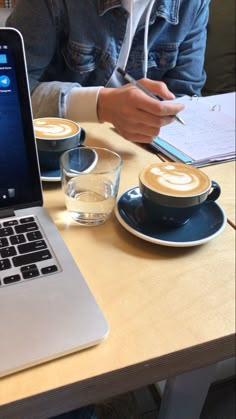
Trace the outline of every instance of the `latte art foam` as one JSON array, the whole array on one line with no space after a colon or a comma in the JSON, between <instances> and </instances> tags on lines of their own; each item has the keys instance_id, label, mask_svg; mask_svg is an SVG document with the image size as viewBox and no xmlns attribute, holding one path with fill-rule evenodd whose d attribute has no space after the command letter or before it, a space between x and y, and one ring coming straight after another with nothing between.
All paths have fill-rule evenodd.
<instances>
[{"instance_id":1,"label":"latte art foam","mask_svg":"<svg viewBox=\"0 0 236 419\"><path fill-rule=\"evenodd\" d=\"M34 120L34 129L36 138L51 139L62 139L67 138L74 135L79 132L79 128L77 124L72 121L61 119L63 118L40 118Z\"/></svg>"},{"instance_id":2,"label":"latte art foam","mask_svg":"<svg viewBox=\"0 0 236 419\"><path fill-rule=\"evenodd\" d=\"M165 162L158 164L153 164L143 170L140 175L141 182L149 188L160 193L173 196L190 196L202 193L210 187L210 181L208 177L198 169L181 163L174 163Z\"/></svg>"}]
</instances>

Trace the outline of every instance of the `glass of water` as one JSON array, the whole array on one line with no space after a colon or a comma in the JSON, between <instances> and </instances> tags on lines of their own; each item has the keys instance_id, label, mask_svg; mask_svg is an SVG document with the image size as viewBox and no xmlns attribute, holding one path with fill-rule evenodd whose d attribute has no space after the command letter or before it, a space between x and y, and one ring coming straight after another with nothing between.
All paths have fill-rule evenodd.
<instances>
[{"instance_id":1,"label":"glass of water","mask_svg":"<svg viewBox=\"0 0 236 419\"><path fill-rule=\"evenodd\" d=\"M67 151L62 155L60 161L62 187L64 195L66 207L74 220L80 224L85 225L97 225L105 222L110 215L113 209L115 204L119 186L121 166L122 166L122 159L118 154L108 149L96 147L78 147Z\"/></svg>"}]
</instances>

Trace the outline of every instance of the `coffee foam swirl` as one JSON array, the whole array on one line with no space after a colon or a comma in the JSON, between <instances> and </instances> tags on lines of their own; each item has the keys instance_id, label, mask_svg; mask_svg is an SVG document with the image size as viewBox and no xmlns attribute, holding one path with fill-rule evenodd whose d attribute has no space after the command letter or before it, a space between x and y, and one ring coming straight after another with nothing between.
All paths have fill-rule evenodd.
<instances>
[{"instance_id":1,"label":"coffee foam swirl","mask_svg":"<svg viewBox=\"0 0 236 419\"><path fill-rule=\"evenodd\" d=\"M200 193L208 189L210 185L208 177L204 173L197 169L180 163L164 163L162 164L154 164L145 169L141 174L140 179L145 185L158 192L174 196L189 195L189 196Z\"/></svg>"},{"instance_id":2,"label":"coffee foam swirl","mask_svg":"<svg viewBox=\"0 0 236 419\"><path fill-rule=\"evenodd\" d=\"M50 139L57 139L57 138L61 139L69 137L76 134L79 130L79 128L76 124L71 121L65 120L58 118L52 119L54 118L40 118L42 119L38 119L34 120L34 124L35 136L39 138Z\"/></svg>"}]
</instances>

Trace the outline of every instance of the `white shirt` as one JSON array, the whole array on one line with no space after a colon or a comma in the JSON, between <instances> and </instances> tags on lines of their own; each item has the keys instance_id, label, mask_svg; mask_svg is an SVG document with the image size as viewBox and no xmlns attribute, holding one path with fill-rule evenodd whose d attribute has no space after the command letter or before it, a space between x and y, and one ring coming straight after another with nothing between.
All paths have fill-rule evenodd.
<instances>
[{"instance_id":1,"label":"white shirt","mask_svg":"<svg viewBox=\"0 0 236 419\"><path fill-rule=\"evenodd\" d=\"M126 33L123 45L122 45L118 60L116 67L117 68L119 67L123 69L126 67L127 62L135 33L139 23L141 20L144 21L148 5L149 5L151 0L123 0L123 5L130 15L127 22L127 26ZM107 87L115 87L119 86L123 84L123 80L121 75L115 70L107 84Z\"/></svg>"},{"instance_id":2,"label":"white shirt","mask_svg":"<svg viewBox=\"0 0 236 419\"><path fill-rule=\"evenodd\" d=\"M134 35L138 25L141 20L144 22L150 7L152 8L151 4L154 0L123 0L122 3L125 8L129 13L129 17L127 23L126 34L118 59L116 67L110 79L107 84L107 87L116 87L122 85L124 82L122 78L116 70L117 67L125 68L128 59ZM76 87L71 90L67 96L64 117L79 122L98 122L97 113L97 100L100 89L104 86L96 86L94 87Z\"/></svg>"}]
</instances>

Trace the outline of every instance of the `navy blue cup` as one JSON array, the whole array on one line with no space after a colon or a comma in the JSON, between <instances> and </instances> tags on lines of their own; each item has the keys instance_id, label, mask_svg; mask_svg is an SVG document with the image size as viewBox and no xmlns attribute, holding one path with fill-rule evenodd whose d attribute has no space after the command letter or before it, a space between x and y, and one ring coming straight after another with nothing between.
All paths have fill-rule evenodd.
<instances>
[{"instance_id":1,"label":"navy blue cup","mask_svg":"<svg viewBox=\"0 0 236 419\"><path fill-rule=\"evenodd\" d=\"M196 191L191 194L182 193L175 196L173 192L168 194L167 190L164 192L148 185L141 175L139 177L139 186L142 197L143 206L148 216L151 221L159 224L173 227L177 227L187 223L194 213L200 209L201 205L207 205L207 203L217 200L221 193L221 189L218 183L210 180L206 174L201 172L206 181L203 190L196 192ZM182 166L186 172L187 166L183 163L168 163L168 166L174 166L180 173ZM167 163L152 164L150 167L157 166L163 167ZM199 174L199 169L191 167L191 172L198 171ZM178 179L178 175L177 173L176 179Z\"/></svg>"},{"instance_id":2,"label":"navy blue cup","mask_svg":"<svg viewBox=\"0 0 236 419\"><path fill-rule=\"evenodd\" d=\"M43 170L56 170L60 168L60 158L63 153L68 150L80 146L84 143L86 135L85 131L79 125L72 121L65 120L61 118L48 118L50 121L52 120L59 124L61 120L65 125L68 121L73 127L73 133L68 135L67 133L64 138L62 136L57 138L56 133L52 136L48 135L46 139L46 133L40 137L40 132L35 129L35 134L38 153L40 168ZM47 120L47 117L34 120L35 122L43 120Z\"/></svg>"}]
</instances>

